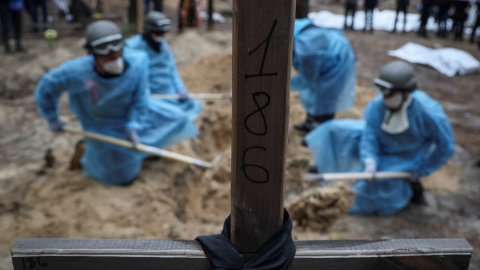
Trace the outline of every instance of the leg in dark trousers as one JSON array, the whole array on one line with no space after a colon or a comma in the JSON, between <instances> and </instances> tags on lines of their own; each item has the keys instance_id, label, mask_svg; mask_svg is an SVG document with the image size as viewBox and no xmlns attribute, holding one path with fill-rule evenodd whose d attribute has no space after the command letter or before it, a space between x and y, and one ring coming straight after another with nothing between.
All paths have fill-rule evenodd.
<instances>
[{"instance_id":1,"label":"leg in dark trousers","mask_svg":"<svg viewBox=\"0 0 480 270\"><path fill-rule=\"evenodd\" d=\"M0 2L0 14L1 32L2 40L4 47L5 53L11 53L11 49L9 43L9 39L10 21L9 23L10 17L10 13L9 8L7 3Z\"/></svg>"},{"instance_id":2,"label":"leg in dark trousers","mask_svg":"<svg viewBox=\"0 0 480 270\"><path fill-rule=\"evenodd\" d=\"M192 27L196 27L196 5L195 0L190 0L190 5L188 10L187 21L187 26Z\"/></svg>"},{"instance_id":3,"label":"leg in dark trousers","mask_svg":"<svg viewBox=\"0 0 480 270\"><path fill-rule=\"evenodd\" d=\"M391 33L395 33L396 31L396 27L400 11L397 7L396 14L394 22L394 26L392 30L391 29Z\"/></svg>"},{"instance_id":4,"label":"leg in dark trousers","mask_svg":"<svg viewBox=\"0 0 480 270\"><path fill-rule=\"evenodd\" d=\"M156 11L163 12L163 0L156 0L152 1L154 2L154 10Z\"/></svg>"},{"instance_id":5,"label":"leg in dark trousers","mask_svg":"<svg viewBox=\"0 0 480 270\"><path fill-rule=\"evenodd\" d=\"M344 29L349 29L353 30L354 28L354 18L356 10L356 4L347 2L345 5L345 14ZM349 13L351 13L352 18L350 26L348 26L347 22L347 18Z\"/></svg>"},{"instance_id":6,"label":"leg in dark trousers","mask_svg":"<svg viewBox=\"0 0 480 270\"><path fill-rule=\"evenodd\" d=\"M24 51L24 50L21 44L21 39L22 19L22 10L18 10L16 11L10 11L11 13L13 28L14 32L14 36L16 44L16 51L19 52Z\"/></svg>"},{"instance_id":7,"label":"leg in dark trousers","mask_svg":"<svg viewBox=\"0 0 480 270\"><path fill-rule=\"evenodd\" d=\"M478 27L480 27L480 12L479 14L477 10L477 16L476 21L473 27L472 28L472 32L470 38L470 43L474 43L475 38L475 34ZM479 6L476 7L479 8L480 8L480 4Z\"/></svg>"},{"instance_id":8,"label":"leg in dark trousers","mask_svg":"<svg viewBox=\"0 0 480 270\"><path fill-rule=\"evenodd\" d=\"M420 20L420 27L418 31L418 35L425 37L427 37L426 25L428 21L430 14L429 7L424 6L422 12Z\"/></svg>"},{"instance_id":9,"label":"leg in dark trousers","mask_svg":"<svg viewBox=\"0 0 480 270\"><path fill-rule=\"evenodd\" d=\"M48 11L47 4L47 0L37 0L39 3L42 9L42 11L43 23L47 23L48 17Z\"/></svg>"},{"instance_id":10,"label":"leg in dark trousers","mask_svg":"<svg viewBox=\"0 0 480 270\"><path fill-rule=\"evenodd\" d=\"M404 34L406 31L405 29L407 17L407 13L409 2L410 1L402 0L397 0L396 13L395 21L394 23L394 27L392 31L392 33L396 32L396 28L398 19L400 12L403 12L404 19L403 24L403 30Z\"/></svg>"},{"instance_id":11,"label":"leg in dark trousers","mask_svg":"<svg viewBox=\"0 0 480 270\"><path fill-rule=\"evenodd\" d=\"M366 32L368 30L371 32L373 32L373 9L371 8L367 8L366 6L365 11L365 24L363 32Z\"/></svg>"},{"instance_id":12,"label":"leg in dark trousers","mask_svg":"<svg viewBox=\"0 0 480 270\"><path fill-rule=\"evenodd\" d=\"M297 0L296 3L296 18L305 18L308 16L309 10L309 1L307 0Z\"/></svg>"},{"instance_id":13,"label":"leg in dark trousers","mask_svg":"<svg viewBox=\"0 0 480 270\"><path fill-rule=\"evenodd\" d=\"M31 31L33 32L37 32L39 31L38 24L38 19L37 0L26 0L27 3L28 1L29 12L33 23Z\"/></svg>"},{"instance_id":14,"label":"leg in dark trousers","mask_svg":"<svg viewBox=\"0 0 480 270\"><path fill-rule=\"evenodd\" d=\"M404 6L403 6L401 10L402 11L404 16L403 27L403 33L407 32L406 31L406 27L407 15L408 4Z\"/></svg>"}]
</instances>

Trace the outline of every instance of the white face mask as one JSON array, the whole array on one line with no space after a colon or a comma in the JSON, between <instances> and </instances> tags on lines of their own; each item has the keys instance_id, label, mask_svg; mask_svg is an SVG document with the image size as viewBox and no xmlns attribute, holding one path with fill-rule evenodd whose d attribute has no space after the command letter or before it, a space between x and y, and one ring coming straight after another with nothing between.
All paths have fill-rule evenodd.
<instances>
[{"instance_id":1,"label":"white face mask","mask_svg":"<svg viewBox=\"0 0 480 270\"><path fill-rule=\"evenodd\" d=\"M161 43L164 39L163 37L156 37L152 39L157 43Z\"/></svg>"},{"instance_id":2,"label":"white face mask","mask_svg":"<svg viewBox=\"0 0 480 270\"><path fill-rule=\"evenodd\" d=\"M384 96L384 102L386 106L390 109L394 110L399 109L402 104L404 100L403 95L401 92L394 93L394 94L388 98L385 98Z\"/></svg>"},{"instance_id":3,"label":"white face mask","mask_svg":"<svg viewBox=\"0 0 480 270\"><path fill-rule=\"evenodd\" d=\"M113 75L118 75L124 72L124 61L123 57L118 57L117 59L106 63L106 64L103 65L104 71Z\"/></svg>"}]
</instances>

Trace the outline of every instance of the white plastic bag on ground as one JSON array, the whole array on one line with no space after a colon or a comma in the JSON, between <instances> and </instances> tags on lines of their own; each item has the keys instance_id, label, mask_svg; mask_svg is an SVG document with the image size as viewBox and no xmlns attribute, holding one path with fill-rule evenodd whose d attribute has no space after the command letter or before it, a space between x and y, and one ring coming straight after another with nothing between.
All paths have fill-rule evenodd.
<instances>
[{"instance_id":1,"label":"white plastic bag on ground","mask_svg":"<svg viewBox=\"0 0 480 270\"><path fill-rule=\"evenodd\" d=\"M389 51L388 54L412 63L428 65L445 75L451 77L455 76L456 74L463 75L473 72L480 69L480 62L472 56L466 52L455 48L450 48L432 49L415 43L409 42L397 50Z\"/></svg>"}]
</instances>

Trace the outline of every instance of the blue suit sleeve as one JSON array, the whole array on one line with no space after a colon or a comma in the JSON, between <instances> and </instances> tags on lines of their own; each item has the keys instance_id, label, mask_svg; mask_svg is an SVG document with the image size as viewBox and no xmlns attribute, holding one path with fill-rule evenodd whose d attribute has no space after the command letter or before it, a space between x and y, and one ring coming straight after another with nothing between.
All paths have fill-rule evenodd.
<instances>
[{"instance_id":1,"label":"blue suit sleeve","mask_svg":"<svg viewBox=\"0 0 480 270\"><path fill-rule=\"evenodd\" d=\"M55 69L44 75L38 84L35 90L35 99L38 107L37 108L40 115L45 119L50 120L58 117L58 104L61 94L67 89L65 88L67 77L63 73L61 67Z\"/></svg>"},{"instance_id":2,"label":"blue suit sleeve","mask_svg":"<svg viewBox=\"0 0 480 270\"><path fill-rule=\"evenodd\" d=\"M420 167L419 171L422 176L426 176L442 167L454 153L455 143L454 134L448 119L445 114L444 116L438 119L434 119L428 115L424 115L424 125L432 141L435 146L433 150L428 153L423 160L423 162ZM443 112L435 112L438 113L444 113Z\"/></svg>"},{"instance_id":3,"label":"blue suit sleeve","mask_svg":"<svg viewBox=\"0 0 480 270\"><path fill-rule=\"evenodd\" d=\"M129 120L126 124L126 129L141 129L141 120L148 114L149 106L150 94L151 96L148 80L149 77L148 60L146 57L142 64L141 69L139 73L138 80L139 81L138 86L133 97L132 103L129 115Z\"/></svg>"},{"instance_id":4,"label":"blue suit sleeve","mask_svg":"<svg viewBox=\"0 0 480 270\"><path fill-rule=\"evenodd\" d=\"M170 47L167 42L164 42L165 50L168 52L169 58L170 74L172 74L171 80L173 81L173 84L177 93L181 90L186 90L185 86L178 72L178 70L173 52L172 52Z\"/></svg>"},{"instance_id":5,"label":"blue suit sleeve","mask_svg":"<svg viewBox=\"0 0 480 270\"><path fill-rule=\"evenodd\" d=\"M366 121L365 129L362 134L359 147L360 157L361 161L363 162L368 158L374 159L378 165L379 161L378 155L379 153L379 144L376 135L373 121L374 122L376 118L370 116L373 112L373 108L371 107L375 104L369 103L365 110L364 117Z\"/></svg>"},{"instance_id":6,"label":"blue suit sleeve","mask_svg":"<svg viewBox=\"0 0 480 270\"><path fill-rule=\"evenodd\" d=\"M292 90L301 90L309 87L307 86L309 85L307 81L303 76L299 75L295 76L294 75L291 79L290 88Z\"/></svg>"}]
</instances>

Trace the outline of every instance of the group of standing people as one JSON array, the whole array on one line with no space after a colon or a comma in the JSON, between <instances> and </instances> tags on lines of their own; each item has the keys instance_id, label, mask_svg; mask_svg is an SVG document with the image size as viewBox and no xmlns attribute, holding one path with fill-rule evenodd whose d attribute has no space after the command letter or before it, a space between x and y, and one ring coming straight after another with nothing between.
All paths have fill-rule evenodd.
<instances>
[{"instance_id":1,"label":"group of standing people","mask_svg":"<svg viewBox=\"0 0 480 270\"><path fill-rule=\"evenodd\" d=\"M427 27L427 23L430 17L434 16L438 24L438 28L436 36L442 38L446 38L449 32L453 32L455 40L462 40L465 27L465 23L468 17L468 10L471 5L469 0L422 0L420 7L420 14L419 26L417 33L419 36L428 37ZM345 0L345 12L344 29L354 30L354 18L358 4L358 0ZM409 4L411 0L396 0L396 14L394 22L394 28L390 31L394 34L397 30L397 24L400 13L403 13L403 32L405 32ZM364 32L368 31L373 32L373 11L378 4L378 0L364 0L365 20ZM476 1L477 14L475 23L470 36L470 42L473 43L476 39L476 31L480 24L480 1ZM448 29L447 19L452 19L452 28ZM351 14L351 21L348 25L348 17Z\"/></svg>"},{"instance_id":2,"label":"group of standing people","mask_svg":"<svg viewBox=\"0 0 480 270\"><path fill-rule=\"evenodd\" d=\"M378 4L378 0L364 0L365 22L363 32L368 32L373 33L374 30L373 25L373 12ZM358 0L345 0L345 12L344 29L349 30L354 30L354 20L355 14L357 10ZM347 18L350 13L351 15L351 21L348 26Z\"/></svg>"},{"instance_id":3,"label":"group of standing people","mask_svg":"<svg viewBox=\"0 0 480 270\"><path fill-rule=\"evenodd\" d=\"M426 26L429 18L433 15L438 24L438 29L435 35L440 38L447 38L450 31L453 32L454 38L456 40L463 40L463 36L465 28L465 24L468 18L468 9L474 6L469 1L463 0L422 0L420 26L417 32L417 34L424 37L428 37ZM473 43L476 38L476 31L480 24L480 2L475 0L477 9L476 16L476 22L472 28L472 32L470 36L470 42ZM452 24L451 29L448 29L447 19L452 18Z\"/></svg>"}]
</instances>

